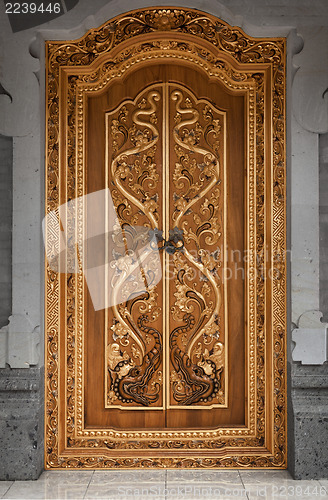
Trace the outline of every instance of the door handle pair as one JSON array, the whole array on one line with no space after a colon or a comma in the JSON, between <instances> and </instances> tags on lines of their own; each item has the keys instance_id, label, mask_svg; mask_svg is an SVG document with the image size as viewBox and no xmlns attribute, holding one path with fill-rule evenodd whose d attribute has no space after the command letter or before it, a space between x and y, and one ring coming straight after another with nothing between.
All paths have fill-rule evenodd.
<instances>
[{"instance_id":1,"label":"door handle pair","mask_svg":"<svg viewBox=\"0 0 328 500\"><path fill-rule=\"evenodd\" d=\"M162 246L158 250L165 250L168 254L172 255L178 251L183 251L184 247L183 230L175 227L171 230L169 230L169 237L167 241L163 236L163 231L157 229L151 230L149 233L151 239L156 238L157 244L162 243Z\"/></svg>"}]
</instances>

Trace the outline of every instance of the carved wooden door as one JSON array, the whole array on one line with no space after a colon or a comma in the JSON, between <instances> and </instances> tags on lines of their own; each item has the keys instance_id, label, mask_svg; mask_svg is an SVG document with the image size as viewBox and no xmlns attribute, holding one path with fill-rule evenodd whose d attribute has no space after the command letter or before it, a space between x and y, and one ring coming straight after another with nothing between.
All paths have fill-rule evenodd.
<instances>
[{"instance_id":1,"label":"carved wooden door","mask_svg":"<svg viewBox=\"0 0 328 500\"><path fill-rule=\"evenodd\" d=\"M135 294L135 276L119 285L122 268L112 277L108 287L125 287L125 300L103 311L94 312L92 302L88 305L87 351L88 361L86 402L88 418L93 425L114 425L124 429L148 428L182 429L245 424L245 360L243 267L236 276L224 276L230 248L242 255L244 240L244 100L242 96L232 96L219 84L211 85L196 68L178 67L172 64L157 64L133 72L123 81L115 82L102 93L88 99L87 148L87 184L91 192L109 187L117 215L117 220L124 233L121 243L124 256L126 247L133 263L137 262L141 238L135 228L146 227L157 236L161 257L161 279L153 286L154 272L150 261L143 270L148 285L145 293ZM102 328L105 336L104 351L99 346ZM106 388L104 406L104 392L93 389L98 385ZM110 267L118 263L111 252ZM105 371L98 359L106 360ZM229 366L233 367L233 376L229 376Z\"/></svg>"},{"instance_id":2,"label":"carved wooden door","mask_svg":"<svg viewBox=\"0 0 328 500\"><path fill-rule=\"evenodd\" d=\"M47 257L46 280L46 360L47 364L46 459L47 468L172 467L286 467L286 402L285 339L286 325L285 226L284 73L285 43L283 39L255 39L207 14L187 9L143 9L119 16L76 41L47 42L47 215L45 235Z\"/></svg>"}]
</instances>

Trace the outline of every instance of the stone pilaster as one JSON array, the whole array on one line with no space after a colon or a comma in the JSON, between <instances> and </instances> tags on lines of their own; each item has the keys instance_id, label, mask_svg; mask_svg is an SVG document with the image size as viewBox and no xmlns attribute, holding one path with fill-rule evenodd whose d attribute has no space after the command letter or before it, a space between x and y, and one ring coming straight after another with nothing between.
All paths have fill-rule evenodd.
<instances>
[{"instance_id":1,"label":"stone pilaster","mask_svg":"<svg viewBox=\"0 0 328 500\"><path fill-rule=\"evenodd\" d=\"M327 477L328 467L328 368L327 364L319 366L304 366L299 363L293 363L291 367L291 389L290 393L292 406L290 404L289 424L290 441L294 444L290 447L289 456L289 470L295 479L311 479Z\"/></svg>"},{"instance_id":2,"label":"stone pilaster","mask_svg":"<svg viewBox=\"0 0 328 500\"><path fill-rule=\"evenodd\" d=\"M1 437L0 458L0 480L18 480L37 479L43 470L44 466L44 368L14 369L6 368L0 370L0 433Z\"/></svg>"}]
</instances>

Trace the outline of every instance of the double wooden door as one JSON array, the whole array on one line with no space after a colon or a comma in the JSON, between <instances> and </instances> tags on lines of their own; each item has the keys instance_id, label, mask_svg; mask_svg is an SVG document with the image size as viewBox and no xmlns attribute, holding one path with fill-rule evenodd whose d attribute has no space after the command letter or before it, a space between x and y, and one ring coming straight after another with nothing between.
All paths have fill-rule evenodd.
<instances>
[{"instance_id":1,"label":"double wooden door","mask_svg":"<svg viewBox=\"0 0 328 500\"><path fill-rule=\"evenodd\" d=\"M108 231L109 293L116 295L121 302L95 313L91 298L88 303L86 394L87 421L89 425L111 426L118 429L177 429L212 428L218 425L245 425L245 334L243 260L239 260L239 270L233 276L228 254L243 256L244 246L244 96L232 96L218 83L212 83L196 69L170 64L155 64L136 71L99 94L88 99L87 150L87 184L89 193L108 188L118 219L109 222L108 229L116 223L123 233L112 246L114 232ZM143 264L140 260L145 243L142 228L153 238L154 255ZM136 290L136 272L134 263L139 263L146 285L144 292ZM124 257L130 261L132 271L122 278Z\"/></svg>"}]
</instances>

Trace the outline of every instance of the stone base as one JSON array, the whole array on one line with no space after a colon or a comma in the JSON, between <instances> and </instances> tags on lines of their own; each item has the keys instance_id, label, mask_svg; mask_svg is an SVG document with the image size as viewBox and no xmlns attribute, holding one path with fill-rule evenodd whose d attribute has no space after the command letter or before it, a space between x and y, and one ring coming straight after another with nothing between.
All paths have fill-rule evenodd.
<instances>
[{"instance_id":1,"label":"stone base","mask_svg":"<svg viewBox=\"0 0 328 500\"><path fill-rule=\"evenodd\" d=\"M293 364L291 367L291 395L289 409L289 470L295 479L317 479L328 478L328 365L316 366L303 366L300 364Z\"/></svg>"},{"instance_id":2,"label":"stone base","mask_svg":"<svg viewBox=\"0 0 328 500\"><path fill-rule=\"evenodd\" d=\"M37 479L44 468L44 369L34 368L20 369L0 368L0 433L1 437L0 458L0 480L18 480Z\"/></svg>"},{"instance_id":3,"label":"stone base","mask_svg":"<svg viewBox=\"0 0 328 500\"><path fill-rule=\"evenodd\" d=\"M24 480L37 479L44 468L44 370L39 368L21 369L7 369L0 369L0 433L1 437L0 460L0 480ZM313 479L328 478L328 365L316 366L304 366L299 363L294 363L289 366L291 385L288 399L289 403L288 427L289 443L289 455L288 459L289 469L295 479Z\"/></svg>"}]
</instances>

